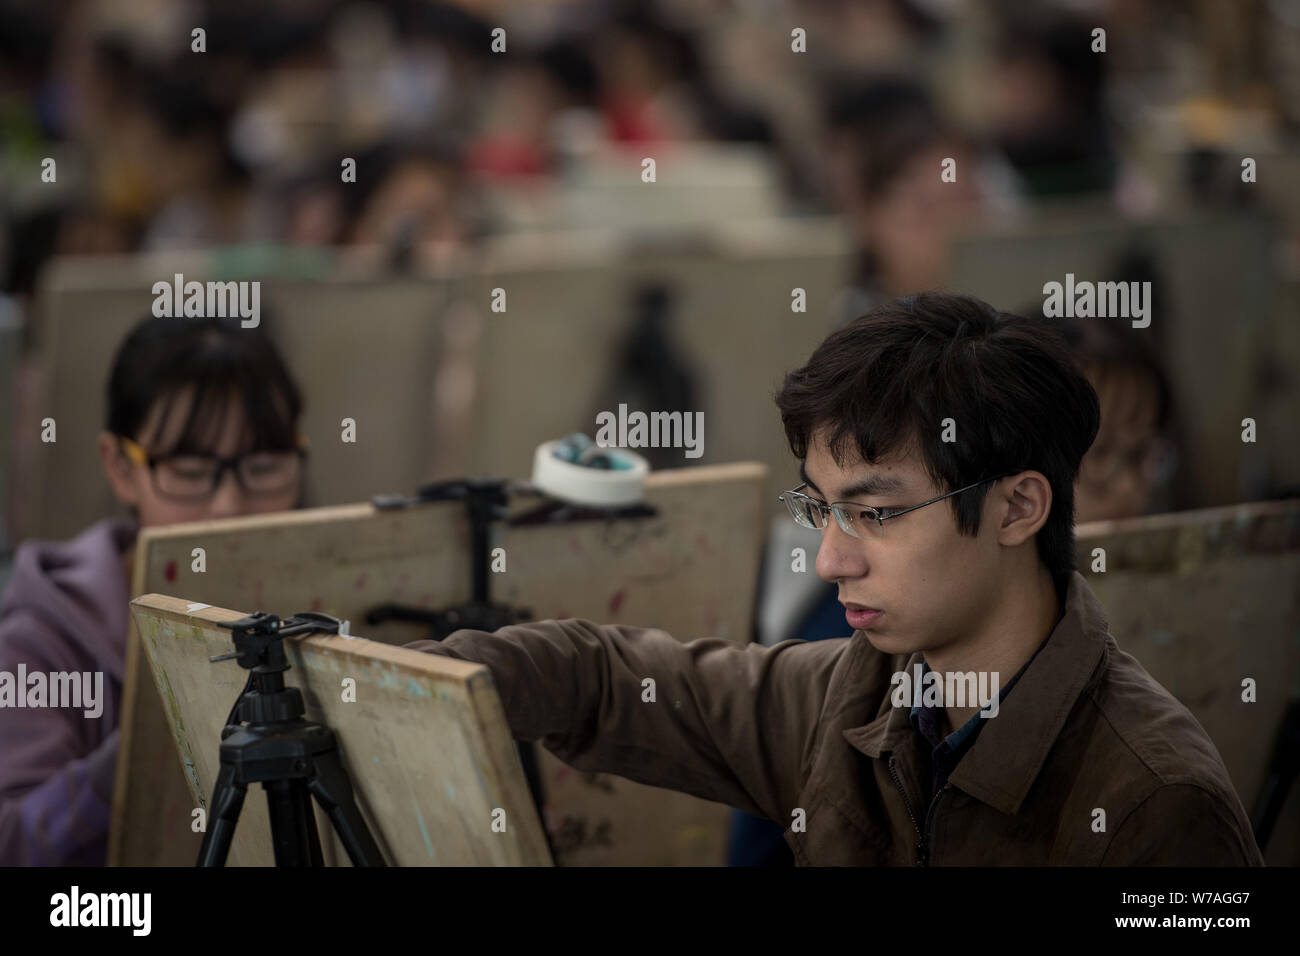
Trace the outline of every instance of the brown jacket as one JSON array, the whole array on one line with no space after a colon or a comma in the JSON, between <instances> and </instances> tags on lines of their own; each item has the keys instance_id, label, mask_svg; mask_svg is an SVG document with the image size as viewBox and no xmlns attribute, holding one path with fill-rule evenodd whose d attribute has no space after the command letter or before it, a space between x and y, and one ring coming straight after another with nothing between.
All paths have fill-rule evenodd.
<instances>
[{"instance_id":1,"label":"brown jacket","mask_svg":"<svg viewBox=\"0 0 1300 956\"><path fill-rule=\"evenodd\" d=\"M512 730L518 739L537 740L579 770L604 772L718 801L780 822L799 865L1263 865L1249 823L1216 748L1191 714L1115 643L1096 597L1078 572L1072 575L1062 620L927 809L927 744L909 723L909 708L891 706L891 675L920 663L920 654L887 656L872 647L864 634L818 642L788 641L769 648L706 637L683 644L659 629L599 625L574 619L509 626L495 633L461 630L441 642L417 641L412 648L483 663L493 674Z\"/></svg>"}]
</instances>

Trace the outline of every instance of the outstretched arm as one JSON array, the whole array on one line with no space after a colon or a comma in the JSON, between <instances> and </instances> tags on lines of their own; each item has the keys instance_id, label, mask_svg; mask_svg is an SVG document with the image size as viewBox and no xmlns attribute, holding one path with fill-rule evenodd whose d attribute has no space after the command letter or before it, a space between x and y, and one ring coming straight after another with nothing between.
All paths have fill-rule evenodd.
<instances>
[{"instance_id":1,"label":"outstretched arm","mask_svg":"<svg viewBox=\"0 0 1300 956\"><path fill-rule=\"evenodd\" d=\"M493 674L511 730L518 739L539 740L558 757L578 769L616 774L645 784L678 790L776 820L787 820L799 797L827 683L844 641L788 642L772 647L742 646L716 637L681 643L660 629L595 624L580 618L509 626L493 632L461 630L440 642L420 641L407 647L484 664Z\"/></svg>"}]
</instances>

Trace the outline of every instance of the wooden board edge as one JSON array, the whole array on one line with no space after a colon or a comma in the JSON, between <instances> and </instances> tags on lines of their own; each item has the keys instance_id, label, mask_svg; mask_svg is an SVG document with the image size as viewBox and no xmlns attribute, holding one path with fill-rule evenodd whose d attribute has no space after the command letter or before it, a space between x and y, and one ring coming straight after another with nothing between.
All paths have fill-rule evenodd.
<instances>
[{"instance_id":1,"label":"wooden board edge","mask_svg":"<svg viewBox=\"0 0 1300 956\"><path fill-rule=\"evenodd\" d=\"M355 503L289 510L258 515L250 515L175 524L159 527L141 529L136 548L143 552L147 543L177 538L186 538L201 535L209 536L240 533L271 527L277 528L369 518L375 515L378 510L369 502ZM143 569L136 569L140 579L137 583L142 587Z\"/></svg>"},{"instance_id":2,"label":"wooden board edge","mask_svg":"<svg viewBox=\"0 0 1300 956\"><path fill-rule=\"evenodd\" d=\"M134 614L129 614L123 692L120 704L121 719L119 723L119 748L115 771L110 817L109 835L106 866L123 866L124 814L130 781L129 776L136 708L138 704L142 648Z\"/></svg>"},{"instance_id":3,"label":"wooden board edge","mask_svg":"<svg viewBox=\"0 0 1300 956\"><path fill-rule=\"evenodd\" d=\"M473 705L472 709L487 756L517 817L518 846L522 858L513 861L514 865L531 866L554 866L545 832L544 826L524 776L515 745L515 739L510 729L491 673L485 666L480 673L470 678L467 687Z\"/></svg>"},{"instance_id":4,"label":"wooden board edge","mask_svg":"<svg viewBox=\"0 0 1300 956\"><path fill-rule=\"evenodd\" d=\"M385 644L358 636L343 636L314 634L299 638L289 638L300 647L304 645L346 658L362 655L384 661L408 672L407 676L433 678L439 680L455 679L468 681L478 670L487 670L483 665L408 649L398 645ZM188 626L197 621L211 624L226 623L247 616L247 612L207 605L188 610L194 602L167 595L150 593L131 600L131 606L149 610Z\"/></svg>"},{"instance_id":5,"label":"wooden board edge","mask_svg":"<svg viewBox=\"0 0 1300 956\"><path fill-rule=\"evenodd\" d=\"M646 478L646 490L675 487L685 484L696 484L710 482L736 481L746 479L766 479L768 468L766 464L754 460L651 471Z\"/></svg>"},{"instance_id":6,"label":"wooden board edge","mask_svg":"<svg viewBox=\"0 0 1300 956\"><path fill-rule=\"evenodd\" d=\"M1196 526L1201 527L1228 524L1241 519L1264 518L1300 513L1300 497L1287 499L1247 502L1187 511L1178 511L1128 518L1087 522L1076 525L1075 534L1077 540L1089 540L1145 532L1157 532L1169 530L1180 530L1188 526L1188 516L1197 516Z\"/></svg>"}]
</instances>

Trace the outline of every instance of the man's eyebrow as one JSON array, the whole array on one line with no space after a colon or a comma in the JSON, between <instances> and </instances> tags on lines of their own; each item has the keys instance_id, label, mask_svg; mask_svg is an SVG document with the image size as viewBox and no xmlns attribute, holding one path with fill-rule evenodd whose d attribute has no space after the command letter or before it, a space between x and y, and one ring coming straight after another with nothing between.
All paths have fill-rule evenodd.
<instances>
[{"instance_id":1,"label":"man's eyebrow","mask_svg":"<svg viewBox=\"0 0 1300 956\"><path fill-rule=\"evenodd\" d=\"M852 483L841 491L845 501L858 497L870 497L905 493L907 489L906 484L897 477L873 474ZM801 462L799 470L801 479L820 495L822 490L808 477L805 467Z\"/></svg>"},{"instance_id":2,"label":"man's eyebrow","mask_svg":"<svg viewBox=\"0 0 1300 956\"><path fill-rule=\"evenodd\" d=\"M799 466L799 474L802 482L810 487L819 494L821 494L820 490L814 482L809 477L806 471L804 463L801 462Z\"/></svg>"},{"instance_id":3,"label":"man's eyebrow","mask_svg":"<svg viewBox=\"0 0 1300 956\"><path fill-rule=\"evenodd\" d=\"M872 475L848 485L842 492L847 501L859 497L869 497L901 494L906 491L906 484L897 477L880 475Z\"/></svg>"}]
</instances>

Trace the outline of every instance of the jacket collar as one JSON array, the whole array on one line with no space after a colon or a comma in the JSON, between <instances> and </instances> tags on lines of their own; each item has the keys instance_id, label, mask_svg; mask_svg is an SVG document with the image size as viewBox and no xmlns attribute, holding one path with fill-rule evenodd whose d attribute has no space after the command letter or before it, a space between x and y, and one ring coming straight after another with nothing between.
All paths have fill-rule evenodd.
<instances>
[{"instance_id":1,"label":"jacket collar","mask_svg":"<svg viewBox=\"0 0 1300 956\"><path fill-rule=\"evenodd\" d=\"M991 719L948 779L952 785L1006 814L1017 813L1077 700L1092 676L1107 647L1108 627L1102 608L1081 574L1074 571L1068 585L1065 611L1046 644L1023 672L1013 691L1002 701L998 716ZM916 732L909 722L907 707L892 707L886 702L885 711L870 723L842 731L846 740L857 750L876 759L899 749ZM918 651L906 663L908 673L924 660ZM860 642L859 655L869 648L865 638L859 631L853 639Z\"/></svg>"}]
</instances>

